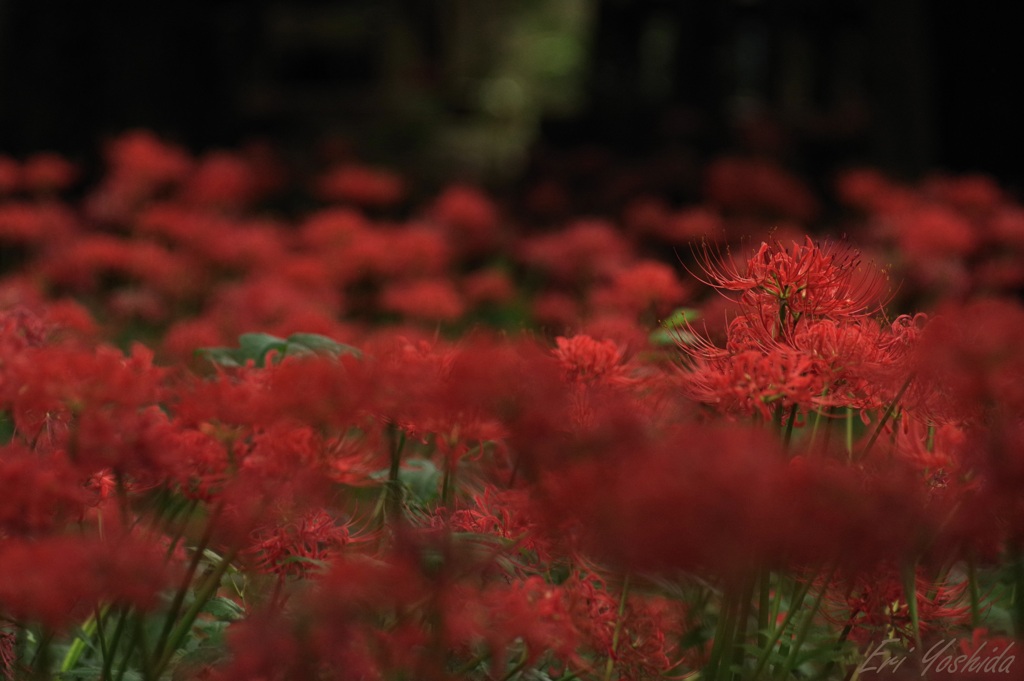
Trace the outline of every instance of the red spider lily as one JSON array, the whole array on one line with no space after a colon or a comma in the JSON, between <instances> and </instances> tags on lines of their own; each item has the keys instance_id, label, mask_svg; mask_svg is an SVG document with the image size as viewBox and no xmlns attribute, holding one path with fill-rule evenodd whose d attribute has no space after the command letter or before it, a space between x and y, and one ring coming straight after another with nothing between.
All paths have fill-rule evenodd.
<instances>
[{"instance_id":1,"label":"red spider lily","mask_svg":"<svg viewBox=\"0 0 1024 681\"><path fill-rule=\"evenodd\" d=\"M103 278L121 278L146 285L172 301L188 296L204 278L195 272L193 260L152 243L127 241L104 235L95 235L76 240L67 247L56 250L40 263L41 270L48 281L71 290L88 293L101 291L105 283Z\"/></svg>"},{"instance_id":2,"label":"red spider lily","mask_svg":"<svg viewBox=\"0 0 1024 681\"><path fill-rule=\"evenodd\" d=\"M182 188L182 197L187 202L207 207L237 210L246 206L258 196L257 176L243 157L227 152L220 151L209 154L199 160L194 171L185 182Z\"/></svg>"},{"instance_id":3,"label":"red spider lily","mask_svg":"<svg viewBox=\"0 0 1024 681\"><path fill-rule=\"evenodd\" d=\"M578 383L600 382L621 383L627 380L626 368L623 363L623 351L612 341L607 340L599 341L587 335L579 335L569 338L560 336L556 338L556 348L553 353L559 362L568 381Z\"/></svg>"},{"instance_id":4,"label":"red spider lily","mask_svg":"<svg viewBox=\"0 0 1024 681\"><path fill-rule=\"evenodd\" d=\"M751 350L700 361L682 375L682 387L686 394L700 402L715 406L721 413L747 415L758 414L767 419L779 408L786 410L793 406L811 409L817 405L817 398L825 394L825 381L816 370L816 364L810 356L780 348L767 353Z\"/></svg>"},{"instance_id":5,"label":"red spider lily","mask_svg":"<svg viewBox=\"0 0 1024 681\"><path fill-rule=\"evenodd\" d=\"M767 449L763 437L756 431L697 427L682 428L660 442L645 442L627 421L613 428L607 421L594 419L593 436L580 438L579 446L590 450L579 459L556 467L552 461L541 475L542 503L552 528L562 528L577 522L575 529L585 546L634 568L650 569L668 567L719 570L732 574L741 573L764 558L781 519L772 515L779 507L771 500L778 491L783 469L777 454Z\"/></svg>"},{"instance_id":6,"label":"red spider lily","mask_svg":"<svg viewBox=\"0 0 1024 681\"><path fill-rule=\"evenodd\" d=\"M251 555L256 569L284 576L308 576L321 570L324 564L349 543L350 537L347 527L337 525L334 518L322 509L315 509L286 524L276 524L256 530L253 545L245 551Z\"/></svg>"},{"instance_id":7,"label":"red spider lily","mask_svg":"<svg viewBox=\"0 0 1024 681\"><path fill-rule=\"evenodd\" d=\"M476 272L466 275L461 283L466 302L473 306L492 305L502 305L510 303L516 296L514 283L508 275L499 270L490 269Z\"/></svg>"},{"instance_id":8,"label":"red spider lily","mask_svg":"<svg viewBox=\"0 0 1024 681\"><path fill-rule=\"evenodd\" d=\"M20 436L34 443L44 436L51 446L66 448L69 458L89 474L105 468L139 471L162 467L161 441L166 432L167 418L155 406L163 394L162 378L166 372L152 364L153 354L138 344L129 358L108 347L92 352L78 348L48 347L21 354L9 363L0 383L0 402L10 409Z\"/></svg>"},{"instance_id":9,"label":"red spider lily","mask_svg":"<svg viewBox=\"0 0 1024 681\"><path fill-rule=\"evenodd\" d=\"M763 212L775 217L782 216L804 221L810 220L817 214L819 207L815 198L801 181L780 167L765 161L741 158L721 158L713 163L707 170L705 190L711 201L728 209L758 213Z\"/></svg>"},{"instance_id":10,"label":"red spider lily","mask_svg":"<svg viewBox=\"0 0 1024 681\"><path fill-rule=\"evenodd\" d=\"M554 291L540 294L533 299L531 307L531 314L536 323L543 328L550 329L555 333L564 333L578 326L582 316L582 310L576 299L568 294Z\"/></svg>"},{"instance_id":11,"label":"red spider lily","mask_svg":"<svg viewBox=\"0 0 1024 681\"><path fill-rule=\"evenodd\" d=\"M937 582L927 578L919 569L914 576L914 594L907 594L904 582L898 570L892 567L849 579L842 579L830 586L827 597L829 605L824 612L835 623L849 628L849 639L861 645L894 639L913 645L917 636L945 635L967 622L970 615L970 606L964 602L968 582ZM915 598L918 631L914 631L911 609L907 598Z\"/></svg>"},{"instance_id":12,"label":"red spider lily","mask_svg":"<svg viewBox=\"0 0 1024 681\"><path fill-rule=\"evenodd\" d=\"M20 188L21 182L21 168L17 161L7 156L0 156L0 195L7 195L12 194Z\"/></svg>"},{"instance_id":13,"label":"red spider lily","mask_svg":"<svg viewBox=\"0 0 1024 681\"><path fill-rule=\"evenodd\" d=\"M136 210L148 200L177 187L186 177L192 168L192 159L183 149L163 141L147 131L133 131L124 134L108 143L105 153L109 170L101 185L94 190L86 201L85 210L92 217L106 223L128 224Z\"/></svg>"},{"instance_id":14,"label":"red spider lily","mask_svg":"<svg viewBox=\"0 0 1024 681\"><path fill-rule=\"evenodd\" d=\"M683 605L661 598L644 596L639 593L627 594L624 601L620 590L629 589L628 585L617 585L592 572L583 569L576 571L564 585L572 606L574 623L579 629L586 647L594 651L598 657L611 660L616 671L624 678L655 678L677 666L680 653L676 642L681 634L685 614Z\"/></svg>"},{"instance_id":15,"label":"red spider lily","mask_svg":"<svg viewBox=\"0 0 1024 681\"><path fill-rule=\"evenodd\" d=\"M802 318L848 319L868 315L880 308L886 281L883 273L863 263L857 251L845 245L827 244L819 247L808 237L803 245L794 242L791 250L776 244L762 243L756 253L741 266L734 262L729 255L713 254L707 246L698 256L698 264L702 272L698 277L702 282L720 290L741 292L740 301L746 308L771 324L766 328L774 328L776 337L791 331ZM778 318L777 326L771 321Z\"/></svg>"},{"instance_id":16,"label":"red spider lily","mask_svg":"<svg viewBox=\"0 0 1024 681\"><path fill-rule=\"evenodd\" d=\"M582 221L568 226L557 233L532 237L526 240L521 246L521 257L528 265L548 273L558 281L579 284L587 283L596 277L607 275L629 260L631 249L622 236L608 223L597 221Z\"/></svg>"},{"instance_id":17,"label":"red spider lily","mask_svg":"<svg viewBox=\"0 0 1024 681\"><path fill-rule=\"evenodd\" d=\"M532 551L542 558L551 557L551 546L545 541L538 516L529 492L521 489L499 490L491 485L485 485L484 490L469 501L461 503L453 510L437 516L435 522L437 526L447 526L453 531L495 536L513 543L514 548L520 551Z\"/></svg>"},{"instance_id":18,"label":"red spider lily","mask_svg":"<svg viewBox=\"0 0 1024 681\"><path fill-rule=\"evenodd\" d=\"M299 226L297 238L301 246L320 252L336 248L344 248L370 230L372 224L362 213L350 208L331 207L308 214Z\"/></svg>"},{"instance_id":19,"label":"red spider lily","mask_svg":"<svg viewBox=\"0 0 1024 681\"><path fill-rule=\"evenodd\" d=\"M924 260L953 256L966 256L973 252L978 246L977 230L971 222L954 211L940 206L924 204L891 216L901 253L912 261Z\"/></svg>"},{"instance_id":20,"label":"red spider lily","mask_svg":"<svg viewBox=\"0 0 1024 681\"><path fill-rule=\"evenodd\" d=\"M1014 301L992 299L976 301L965 305L953 305L944 307L925 328L914 354L914 368L921 378L917 390L910 395L936 421L956 421L975 420L998 413L1007 416L1019 413L1024 406L1024 388L1017 378L1024 369L1024 354L1019 351L1019 339L1024 331L1024 308Z\"/></svg>"},{"instance_id":21,"label":"red spider lily","mask_svg":"<svg viewBox=\"0 0 1024 681\"><path fill-rule=\"evenodd\" d=\"M113 140L107 146L106 155L112 174L119 179L130 179L148 188L181 181L187 176L191 169L191 159L183 149L159 139L149 132L143 131L131 131Z\"/></svg>"},{"instance_id":22,"label":"red spider lily","mask_svg":"<svg viewBox=\"0 0 1024 681\"><path fill-rule=\"evenodd\" d=\"M607 287L595 289L591 297L592 306L597 309L611 309L620 310L636 315L647 313L657 316L663 316L682 303L688 296L688 291L677 278L673 269L667 265L654 261L639 261L614 273Z\"/></svg>"},{"instance_id":23,"label":"red spider lily","mask_svg":"<svg viewBox=\"0 0 1024 681\"><path fill-rule=\"evenodd\" d=\"M380 301L382 309L401 314L406 317L431 322L445 321L450 322L459 318L464 312L465 307L461 297L451 282L446 279L433 279L392 284L382 291Z\"/></svg>"},{"instance_id":24,"label":"red spider lily","mask_svg":"<svg viewBox=\"0 0 1024 681\"><path fill-rule=\"evenodd\" d=\"M401 177L392 172L358 165L342 165L330 169L321 176L317 183L317 193L321 198L331 201L345 201L368 207L383 207L392 206L402 201L406 192L405 184Z\"/></svg>"},{"instance_id":25,"label":"red spider lily","mask_svg":"<svg viewBox=\"0 0 1024 681\"><path fill-rule=\"evenodd\" d=\"M0 205L0 243L7 245L25 245L40 249L44 247L51 249L54 244L69 241L75 238L81 228L75 215L62 206L49 204L33 204L17 202L11 202Z\"/></svg>"},{"instance_id":26,"label":"red spider lily","mask_svg":"<svg viewBox=\"0 0 1024 681\"><path fill-rule=\"evenodd\" d=\"M173 582L173 571L166 561L163 547L128 536L109 536L102 538L83 536L53 536L29 542L9 539L0 544L0 562L4 567L5 578L0 584L0 609L17 620L38 622L53 630L64 630L91 614L103 603L115 603L146 610L153 609L160 604L159 594Z\"/></svg>"},{"instance_id":27,"label":"red spider lily","mask_svg":"<svg viewBox=\"0 0 1024 681\"><path fill-rule=\"evenodd\" d=\"M22 170L22 178L23 186L30 192L42 194L64 191L74 184L79 174L78 168L72 163L60 155L52 153L37 153L25 160Z\"/></svg>"},{"instance_id":28,"label":"red spider lily","mask_svg":"<svg viewBox=\"0 0 1024 681\"><path fill-rule=\"evenodd\" d=\"M575 660L580 635L572 611L571 596L565 587L549 584L539 577L531 577L509 584L501 582L480 586L457 584L443 592L440 606L444 615L445 638L451 648L471 654L482 642L490 652L491 667L498 670L505 669L509 650L514 643L521 642L527 652L521 662L527 665L533 664L542 654L553 654L560 660Z\"/></svg>"},{"instance_id":29,"label":"red spider lily","mask_svg":"<svg viewBox=\"0 0 1024 681\"><path fill-rule=\"evenodd\" d=\"M428 211L432 219L445 227L450 243L463 256L478 256L493 250L501 241L499 211L493 200L480 190L469 186L454 185L447 188L435 201Z\"/></svg>"},{"instance_id":30,"label":"red spider lily","mask_svg":"<svg viewBox=\"0 0 1024 681\"><path fill-rule=\"evenodd\" d=\"M0 631L0 673L5 681L13 681L15 677L17 658L15 650L16 638L14 632L4 631Z\"/></svg>"},{"instance_id":31,"label":"red spider lily","mask_svg":"<svg viewBox=\"0 0 1024 681\"><path fill-rule=\"evenodd\" d=\"M61 527L83 514L86 497L80 474L68 461L63 452L34 453L18 443L0 447L0 488L5 490L0 505L0 536L8 538L18 536L34 536Z\"/></svg>"},{"instance_id":32,"label":"red spider lily","mask_svg":"<svg viewBox=\"0 0 1024 681\"><path fill-rule=\"evenodd\" d=\"M283 681L294 678L316 678L318 672L316 664L295 634L287 628L287 621L275 613L254 612L243 621L231 627L227 634L227 643L232 655L230 661L214 672L212 677L218 681L249 681L253 679L279 680Z\"/></svg>"},{"instance_id":33,"label":"red spider lily","mask_svg":"<svg viewBox=\"0 0 1024 681\"><path fill-rule=\"evenodd\" d=\"M993 177L976 174L956 177L934 176L926 179L922 186L923 193L946 203L965 214L977 216L986 214L999 207L1005 200L1004 193Z\"/></svg>"}]
</instances>

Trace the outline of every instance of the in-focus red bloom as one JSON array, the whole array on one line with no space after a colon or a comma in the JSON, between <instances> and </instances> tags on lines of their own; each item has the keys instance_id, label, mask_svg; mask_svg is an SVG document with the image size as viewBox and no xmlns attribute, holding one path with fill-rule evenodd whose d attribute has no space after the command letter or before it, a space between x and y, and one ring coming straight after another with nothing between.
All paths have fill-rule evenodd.
<instances>
[{"instance_id":1,"label":"in-focus red bloom","mask_svg":"<svg viewBox=\"0 0 1024 681\"><path fill-rule=\"evenodd\" d=\"M813 408L815 399L825 394L823 377L816 372L816 364L808 355L779 348L768 352L748 350L701 361L682 375L682 389L694 399L705 404L713 405L722 413L747 415L758 414L767 419L771 417L772 412L780 408L786 410L795 405L807 409Z\"/></svg>"},{"instance_id":2,"label":"in-focus red bloom","mask_svg":"<svg viewBox=\"0 0 1024 681\"><path fill-rule=\"evenodd\" d=\"M701 273L697 278L718 290L741 292L740 303L757 312L765 324L771 324L777 316L776 328L780 331L790 329L802 318L826 317L833 319L853 318L870 314L880 309L887 286L886 278L883 272L863 262L858 251L844 244L817 245L808 237L803 244L793 243L791 247L765 243L741 266L728 254L715 253L707 248L697 256Z\"/></svg>"}]
</instances>

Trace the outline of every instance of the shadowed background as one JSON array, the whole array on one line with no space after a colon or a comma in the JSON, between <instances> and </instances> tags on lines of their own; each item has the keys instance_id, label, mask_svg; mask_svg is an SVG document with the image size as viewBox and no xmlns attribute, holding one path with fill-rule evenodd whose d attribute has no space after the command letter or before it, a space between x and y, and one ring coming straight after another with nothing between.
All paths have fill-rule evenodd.
<instances>
[{"instance_id":1,"label":"shadowed background","mask_svg":"<svg viewBox=\"0 0 1024 681\"><path fill-rule=\"evenodd\" d=\"M623 162L672 157L674 172L686 172L688 160L738 150L776 157L814 178L847 164L870 163L898 176L914 178L929 170L988 172L1012 187L1020 186L1024 112L1009 5L932 3L921 0L852 0L838 4L799 0L223 0L129 1L0 0L0 151L16 155L50 149L86 160L105 136L143 126L195 148L226 146L263 136L296 149L329 140L358 147L364 156L427 176L466 175L495 184L511 182L558 150L597 148Z\"/></svg>"}]
</instances>

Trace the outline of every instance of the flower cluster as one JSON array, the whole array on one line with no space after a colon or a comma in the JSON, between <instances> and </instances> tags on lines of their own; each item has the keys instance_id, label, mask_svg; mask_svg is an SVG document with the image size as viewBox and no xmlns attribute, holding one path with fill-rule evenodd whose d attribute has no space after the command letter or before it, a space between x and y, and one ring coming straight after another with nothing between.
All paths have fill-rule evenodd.
<instances>
[{"instance_id":1,"label":"flower cluster","mask_svg":"<svg viewBox=\"0 0 1024 681\"><path fill-rule=\"evenodd\" d=\"M604 217L578 217L568 188L550 177L528 190L518 211L467 184L454 184L421 201L414 179L345 157L312 174L305 207L292 214L272 206L294 179L263 145L196 156L145 131L113 139L106 149L108 173L76 203L60 197L78 179L74 166L49 154L0 164L0 678L527 680L696 678L722 680L853 678L869 649L920 657L937 641L974 652L984 631L1003 649L1024 634L1023 438L1024 306L1009 296L1020 261L1011 248L1021 208L999 189L979 179L937 179L909 189L866 171L845 175L839 189L858 227L846 241L802 234L821 204L798 179L764 160L720 159L706 169L702 203L682 206L638 192ZM595 175L604 165L600 155L576 158L568 170ZM956 273L934 292L922 273Z\"/></svg>"}]
</instances>

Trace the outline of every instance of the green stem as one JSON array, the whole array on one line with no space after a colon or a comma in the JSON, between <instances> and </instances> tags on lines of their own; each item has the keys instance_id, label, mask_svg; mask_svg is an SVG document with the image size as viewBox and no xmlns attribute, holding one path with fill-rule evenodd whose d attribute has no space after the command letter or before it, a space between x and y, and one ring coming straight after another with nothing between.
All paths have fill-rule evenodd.
<instances>
[{"instance_id":1,"label":"green stem","mask_svg":"<svg viewBox=\"0 0 1024 681\"><path fill-rule=\"evenodd\" d=\"M444 464L444 471L442 480L441 499L441 506L450 513L453 510L451 505L455 474L453 458L450 453L445 457Z\"/></svg>"},{"instance_id":2,"label":"green stem","mask_svg":"<svg viewBox=\"0 0 1024 681\"><path fill-rule=\"evenodd\" d=\"M751 616L752 604L756 586L757 576L755 575L750 580L743 590L741 596L739 616L735 626L736 630L733 642L733 661L735 667L740 667L743 662L743 656L744 652L743 647L747 640L749 621Z\"/></svg>"},{"instance_id":3,"label":"green stem","mask_svg":"<svg viewBox=\"0 0 1024 681\"><path fill-rule=\"evenodd\" d=\"M829 661L820 677L824 679L830 678L832 670L836 667L838 658L852 630L852 624L846 624L837 640L835 647L835 655Z\"/></svg>"},{"instance_id":4,"label":"green stem","mask_svg":"<svg viewBox=\"0 0 1024 681\"><path fill-rule=\"evenodd\" d=\"M103 661L103 667L101 675L101 679L105 680L110 679L113 668L113 664L116 651L120 643L127 617L125 609L123 607L118 610L118 620L113 633Z\"/></svg>"},{"instance_id":5,"label":"green stem","mask_svg":"<svg viewBox=\"0 0 1024 681\"><path fill-rule=\"evenodd\" d=\"M166 645L183 606L186 596L195 577L204 554L212 538L216 522L223 508L222 502L215 509L208 521L204 533L195 549L183 580L174 597L165 619L164 624L156 643L155 652L159 655Z\"/></svg>"},{"instance_id":6,"label":"green stem","mask_svg":"<svg viewBox=\"0 0 1024 681\"><path fill-rule=\"evenodd\" d=\"M971 619L971 624L973 630L980 626L980 593L977 576L976 567L973 558L969 558L967 562Z\"/></svg>"},{"instance_id":7,"label":"green stem","mask_svg":"<svg viewBox=\"0 0 1024 681\"><path fill-rule=\"evenodd\" d=\"M769 657L793 618L799 610L811 586L812 579L797 585L793 601L790 605L782 622L775 628L771 637L762 648L751 677L751 681L757 681L766 667ZM777 602L775 607L777 612Z\"/></svg>"},{"instance_id":8,"label":"green stem","mask_svg":"<svg viewBox=\"0 0 1024 681\"><path fill-rule=\"evenodd\" d=\"M834 574L836 568L833 568L823 584L811 608L805 612L792 647L789 652L781 678L785 678L793 669L796 663L799 652L808 635L811 626Z\"/></svg>"},{"instance_id":9,"label":"green stem","mask_svg":"<svg viewBox=\"0 0 1024 681\"><path fill-rule=\"evenodd\" d=\"M612 673L614 669L614 664L624 619L627 600L629 589L629 574L627 573L624 578L618 610L617 618L613 634L610 653L605 666L604 675L604 681L610 681Z\"/></svg>"},{"instance_id":10,"label":"green stem","mask_svg":"<svg viewBox=\"0 0 1024 681\"><path fill-rule=\"evenodd\" d=\"M718 681L727 681L731 671L730 661L735 639L735 632L740 604L735 589L730 588L724 595L722 612L716 628L711 658L709 665L709 678Z\"/></svg>"},{"instance_id":11,"label":"green stem","mask_svg":"<svg viewBox=\"0 0 1024 681\"><path fill-rule=\"evenodd\" d=\"M895 411L900 401L914 378L912 373L903 384L894 398L887 406L879 422L867 444L860 455L864 456L871 450L878 438L885 424Z\"/></svg>"},{"instance_id":12,"label":"green stem","mask_svg":"<svg viewBox=\"0 0 1024 681\"><path fill-rule=\"evenodd\" d=\"M477 656L458 668L453 674L453 678L458 678L466 676L470 672L477 668L488 656L487 654L482 654Z\"/></svg>"},{"instance_id":13,"label":"green stem","mask_svg":"<svg viewBox=\"0 0 1024 681\"><path fill-rule=\"evenodd\" d=\"M788 420L786 424L786 428L784 436L784 447L788 449L791 441L797 414L797 404L792 404L788 416Z\"/></svg>"},{"instance_id":14,"label":"green stem","mask_svg":"<svg viewBox=\"0 0 1024 681\"><path fill-rule=\"evenodd\" d=\"M233 549L223 556L197 591L194 602L182 617L168 639L163 649L158 648L153 652L160 657L153 671L153 679L158 679L170 662L174 652L180 647L191 630L195 620L219 587L223 577L238 551Z\"/></svg>"},{"instance_id":15,"label":"green stem","mask_svg":"<svg viewBox=\"0 0 1024 681\"><path fill-rule=\"evenodd\" d=\"M1016 545L1011 548L1012 563L1011 567L1013 576L1014 585L1012 603L1012 613L1014 629L1014 636L1019 637L1024 636L1024 563L1022 560L1021 551Z\"/></svg>"},{"instance_id":16,"label":"green stem","mask_svg":"<svg viewBox=\"0 0 1024 681\"><path fill-rule=\"evenodd\" d=\"M813 420L810 437L810 445L813 447L817 440L817 436L822 418L821 411L823 410L819 406L814 412Z\"/></svg>"},{"instance_id":17,"label":"green stem","mask_svg":"<svg viewBox=\"0 0 1024 681\"><path fill-rule=\"evenodd\" d=\"M916 588L916 570L913 564L905 564L902 569L904 596L907 601L911 627L915 645L919 651L922 649L918 604L918 598Z\"/></svg>"},{"instance_id":18,"label":"green stem","mask_svg":"<svg viewBox=\"0 0 1024 681\"><path fill-rule=\"evenodd\" d=\"M59 669L61 673L69 672L76 665L87 645L87 639L91 639L99 630L100 640L100 649L102 655L103 651L102 630L100 624L100 610L97 608L96 614L88 619L83 625L65 654Z\"/></svg>"},{"instance_id":19,"label":"green stem","mask_svg":"<svg viewBox=\"0 0 1024 681\"><path fill-rule=\"evenodd\" d=\"M845 443L848 459L852 461L853 451L853 411L852 407L846 407L845 432Z\"/></svg>"},{"instance_id":20,"label":"green stem","mask_svg":"<svg viewBox=\"0 0 1024 681\"><path fill-rule=\"evenodd\" d=\"M529 659L528 650L524 650L523 658L502 677L501 681L508 681L525 668Z\"/></svg>"},{"instance_id":21,"label":"green stem","mask_svg":"<svg viewBox=\"0 0 1024 681\"><path fill-rule=\"evenodd\" d=\"M390 455L390 465L387 486L387 517L395 522L401 517L402 495L401 485L399 477L401 457L406 441L406 433L393 427L392 434L392 445Z\"/></svg>"},{"instance_id":22,"label":"green stem","mask_svg":"<svg viewBox=\"0 0 1024 681\"><path fill-rule=\"evenodd\" d=\"M771 573L766 569L761 571L759 578L758 621L758 642L759 648L764 649L768 644L768 636L771 611L771 606L770 602L771 598L770 590L771 586Z\"/></svg>"}]
</instances>

